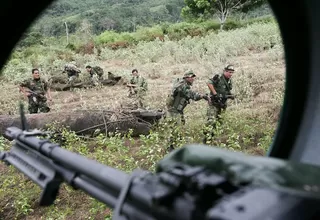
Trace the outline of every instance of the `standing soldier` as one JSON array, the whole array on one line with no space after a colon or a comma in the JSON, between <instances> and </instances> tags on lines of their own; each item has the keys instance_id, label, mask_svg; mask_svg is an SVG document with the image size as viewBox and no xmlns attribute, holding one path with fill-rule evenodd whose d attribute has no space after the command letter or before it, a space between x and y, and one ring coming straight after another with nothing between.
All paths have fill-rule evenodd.
<instances>
[{"instance_id":1,"label":"standing soldier","mask_svg":"<svg viewBox=\"0 0 320 220\"><path fill-rule=\"evenodd\" d=\"M77 78L78 80L79 74L80 72L81 74L81 70L76 66L76 62L75 61L71 61L73 62L67 63L64 67L64 71L62 72L67 73L68 79L69 84L73 84L74 83Z\"/></svg>"},{"instance_id":2,"label":"standing soldier","mask_svg":"<svg viewBox=\"0 0 320 220\"><path fill-rule=\"evenodd\" d=\"M36 67L35 69L32 69L32 77L34 78L24 81L26 82L21 83L19 87L20 90L28 100L29 105L28 108L30 114L33 114L38 113L38 109L41 112L46 113L50 111L50 109L47 104L47 100L52 101L50 90L46 81L40 78L39 71ZM25 89L27 88L28 90Z\"/></svg>"},{"instance_id":3,"label":"standing soldier","mask_svg":"<svg viewBox=\"0 0 320 220\"><path fill-rule=\"evenodd\" d=\"M234 97L231 93L232 87L232 82L231 78L235 70L233 65L229 65L224 68L223 74L218 74L214 75L214 77L208 81L207 85L210 91L211 102L209 104L207 111L207 122L206 127L204 133L205 137L202 143L206 144L207 140L212 138L213 134L213 129L215 129L217 122L221 123L221 113L226 110L227 106L227 98L234 99ZM205 131L209 129L211 132ZM207 134L210 133L210 135Z\"/></svg>"},{"instance_id":4,"label":"standing soldier","mask_svg":"<svg viewBox=\"0 0 320 220\"><path fill-rule=\"evenodd\" d=\"M137 69L133 69L132 72L132 77L130 81L131 82L127 84L127 87L129 87L129 92L128 97L132 98L137 99L138 105L138 107L142 107L144 106L143 102L144 100L144 96L145 96L148 89L148 85L147 82L144 77L140 76Z\"/></svg>"},{"instance_id":5,"label":"standing soldier","mask_svg":"<svg viewBox=\"0 0 320 220\"><path fill-rule=\"evenodd\" d=\"M173 150L175 145L177 145L177 140L181 139L181 135L179 131L178 125L185 124L184 114L184 110L186 106L190 103L190 100L198 101L202 99L209 101L209 97L206 95L202 95L198 93L191 90L191 87L194 81L196 76L193 71L189 70L184 75L183 79L177 79L174 85L170 95L168 96L167 103L167 111L169 118L170 129L171 131L169 139L169 151Z\"/></svg>"},{"instance_id":6,"label":"standing soldier","mask_svg":"<svg viewBox=\"0 0 320 220\"><path fill-rule=\"evenodd\" d=\"M92 67L89 65L87 65L86 68L87 71L90 75L91 80L94 85L98 85L100 81L104 80L103 79L103 76L104 72L102 68L98 66Z\"/></svg>"}]
</instances>

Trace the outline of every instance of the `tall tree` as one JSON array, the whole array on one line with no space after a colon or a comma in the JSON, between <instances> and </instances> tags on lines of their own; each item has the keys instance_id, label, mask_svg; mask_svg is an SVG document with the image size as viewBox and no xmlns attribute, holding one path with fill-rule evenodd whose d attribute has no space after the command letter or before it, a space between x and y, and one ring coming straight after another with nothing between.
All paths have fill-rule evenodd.
<instances>
[{"instance_id":1,"label":"tall tree","mask_svg":"<svg viewBox=\"0 0 320 220\"><path fill-rule=\"evenodd\" d=\"M222 29L225 22L228 16L234 11L247 11L267 3L267 0L184 0L186 5L182 10L182 16L186 18L195 18L204 17L217 16L220 22L221 28Z\"/></svg>"}]
</instances>

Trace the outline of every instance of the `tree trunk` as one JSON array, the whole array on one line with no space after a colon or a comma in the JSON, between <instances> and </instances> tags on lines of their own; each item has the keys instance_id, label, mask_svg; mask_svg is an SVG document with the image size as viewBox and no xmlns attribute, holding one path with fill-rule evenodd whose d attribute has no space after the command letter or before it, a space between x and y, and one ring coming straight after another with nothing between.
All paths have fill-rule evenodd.
<instances>
[{"instance_id":1,"label":"tree trunk","mask_svg":"<svg viewBox=\"0 0 320 220\"><path fill-rule=\"evenodd\" d=\"M69 33L68 29L67 22L65 22L66 31L67 41L67 45L69 45Z\"/></svg>"},{"instance_id":2,"label":"tree trunk","mask_svg":"<svg viewBox=\"0 0 320 220\"><path fill-rule=\"evenodd\" d=\"M220 7L218 11L218 18L220 22L220 30L223 30L224 26L225 23L229 13L229 9L226 7L225 7L221 4L220 3Z\"/></svg>"},{"instance_id":3,"label":"tree trunk","mask_svg":"<svg viewBox=\"0 0 320 220\"><path fill-rule=\"evenodd\" d=\"M224 25L225 24L221 22L220 25L220 30L223 30Z\"/></svg>"},{"instance_id":4,"label":"tree trunk","mask_svg":"<svg viewBox=\"0 0 320 220\"><path fill-rule=\"evenodd\" d=\"M27 121L30 129L46 129L51 124L55 123L55 126L62 126L66 127L80 135L93 135L96 130L99 129L101 133L105 133L118 131L123 134L127 133L130 129L134 130L132 136L147 135L151 128L152 124L156 123L163 116L162 112L142 110L143 111L135 110L110 111L106 110L76 110L78 111L64 112L59 112L32 114L26 114ZM20 116L17 115L0 116L0 133L3 135L7 127L14 126L21 128Z\"/></svg>"}]
</instances>

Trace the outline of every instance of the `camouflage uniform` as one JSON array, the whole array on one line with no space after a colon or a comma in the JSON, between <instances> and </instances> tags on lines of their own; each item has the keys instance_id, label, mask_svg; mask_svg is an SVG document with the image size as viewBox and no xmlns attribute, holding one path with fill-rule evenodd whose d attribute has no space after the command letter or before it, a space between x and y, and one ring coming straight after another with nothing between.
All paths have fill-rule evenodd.
<instances>
[{"instance_id":1,"label":"camouflage uniform","mask_svg":"<svg viewBox=\"0 0 320 220\"><path fill-rule=\"evenodd\" d=\"M98 66L94 66L96 67L92 67L89 73L90 75L91 80L94 85L99 85L100 81L104 80L103 79L103 76L104 72L102 68Z\"/></svg>"},{"instance_id":2,"label":"camouflage uniform","mask_svg":"<svg viewBox=\"0 0 320 220\"><path fill-rule=\"evenodd\" d=\"M38 113L38 109L41 112L46 113L50 111L50 109L47 104L47 99L45 95L45 94L48 90L48 84L45 80L41 79L29 79L19 85L23 87L30 89L29 90L30 95L28 95L28 109L30 114L33 114Z\"/></svg>"},{"instance_id":3,"label":"camouflage uniform","mask_svg":"<svg viewBox=\"0 0 320 220\"><path fill-rule=\"evenodd\" d=\"M128 97L135 99L135 103L136 101L139 107L143 107L144 106L143 101L144 103L144 98L148 89L148 85L147 82L144 77L140 76L133 76L130 80L130 84L137 85L136 87L131 87L129 91Z\"/></svg>"},{"instance_id":4,"label":"camouflage uniform","mask_svg":"<svg viewBox=\"0 0 320 220\"><path fill-rule=\"evenodd\" d=\"M212 130L216 128L216 126L217 122L222 123L221 118L221 113L225 111L227 107L227 96L229 95L233 95L231 94L232 86L232 81L231 79L227 79L223 74L219 75L220 74L216 74L213 78L208 80L208 84L212 84L217 93L215 97L210 90L210 93L211 101L208 106L207 113L207 120L206 127L204 130L204 135L206 136L203 141L203 143L207 143L208 135L209 133L212 139L213 134Z\"/></svg>"},{"instance_id":5,"label":"camouflage uniform","mask_svg":"<svg viewBox=\"0 0 320 220\"><path fill-rule=\"evenodd\" d=\"M206 99L206 97L198 93L191 90L191 84L184 77L196 76L191 70L185 74L183 79L178 79L173 88L171 93L168 97L167 102L167 115L169 119L169 125L171 132L169 138L169 150L173 150L175 148L172 146L177 146L178 141L181 140L181 133L179 127L185 124L184 111L185 107L190 103L190 100L198 101L202 99Z\"/></svg>"},{"instance_id":6,"label":"camouflage uniform","mask_svg":"<svg viewBox=\"0 0 320 220\"><path fill-rule=\"evenodd\" d=\"M80 72L81 74L81 70L79 70L77 66L74 64L76 64L75 62L71 62L71 63L66 64L64 68L64 72L66 72L68 76L68 82L69 84L73 84L74 83L77 78L78 80L79 74Z\"/></svg>"}]
</instances>

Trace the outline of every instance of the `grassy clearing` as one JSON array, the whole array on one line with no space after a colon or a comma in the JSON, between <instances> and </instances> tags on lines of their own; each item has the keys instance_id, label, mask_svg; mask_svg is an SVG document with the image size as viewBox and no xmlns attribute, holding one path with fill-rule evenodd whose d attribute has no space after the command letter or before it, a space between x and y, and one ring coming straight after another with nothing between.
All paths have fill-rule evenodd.
<instances>
[{"instance_id":1,"label":"grassy clearing","mask_svg":"<svg viewBox=\"0 0 320 220\"><path fill-rule=\"evenodd\" d=\"M17 82L30 77L31 68L36 66L41 68L44 78L57 73L61 70L65 61L72 58L81 64L82 70L88 64L99 64L106 70L128 78L132 68L138 68L141 74L147 78L149 85L149 90L146 102L150 108L165 108L165 98L170 90L172 80L181 76L186 69L194 69L198 77L193 86L196 91L208 93L205 81L215 73L220 73L227 63L233 63L237 69L234 75L234 93L238 96L237 100L230 102L228 110L224 117L224 123L218 129L219 134L211 145L255 155L263 155L269 147L276 127L284 93L285 69L283 49L277 23L258 23L239 29L214 33L200 37L187 37L178 41L172 41L168 39L164 41L140 42L133 48L120 49L115 51L107 48L102 49L101 54L80 55L70 51L64 51L63 47L57 43L48 48L40 45L21 51L15 51L3 71L2 86L5 92L0 98L2 106L0 114L17 114L17 101L22 98L17 89ZM64 185L55 206L45 208L36 206L40 191L38 187L25 178L14 169L5 167L0 164L0 216L4 219L108 219L112 213L105 206L83 194ZM121 138L116 135L111 138L100 136L94 140L88 141L80 139L71 132L65 130L63 134L67 141L63 147L97 160L102 163L129 172L138 167L149 170L153 170L156 163L165 155L166 136L169 132L164 122L162 125L154 129L150 135L134 139L130 137ZM128 102L126 96L127 90L124 86L119 85L112 87L107 87L102 89L78 90L74 92L53 92L54 103L51 107L55 111L66 111L76 109L88 109L117 108L122 104ZM201 129L205 121L206 105L205 101L191 102L185 111L187 123L184 129L185 136L178 147L186 143L199 143L202 138ZM0 149L8 149L9 144L6 140L0 139ZM29 57L25 55L29 49Z\"/></svg>"}]
</instances>

